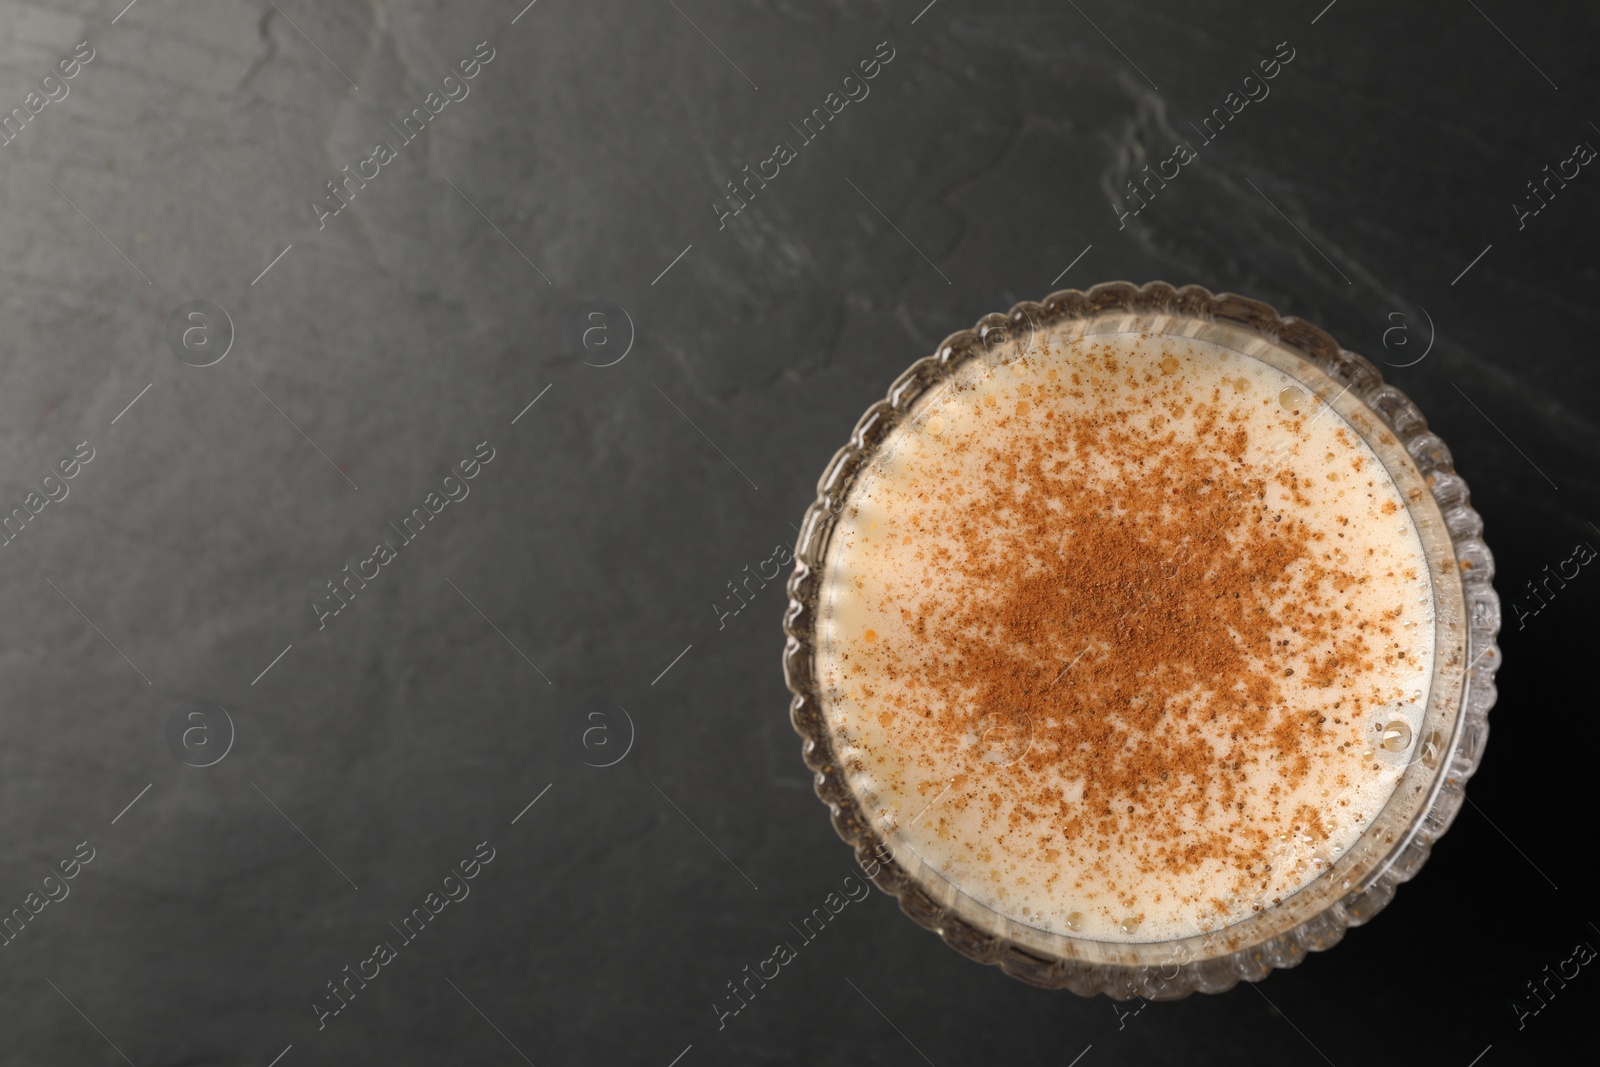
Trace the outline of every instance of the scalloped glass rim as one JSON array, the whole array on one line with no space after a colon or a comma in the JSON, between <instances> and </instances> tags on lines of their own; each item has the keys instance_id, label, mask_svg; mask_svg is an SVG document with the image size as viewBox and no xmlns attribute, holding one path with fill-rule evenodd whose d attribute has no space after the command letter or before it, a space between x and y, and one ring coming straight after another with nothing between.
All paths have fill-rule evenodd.
<instances>
[{"instance_id":1,"label":"scalloped glass rim","mask_svg":"<svg viewBox=\"0 0 1600 1067\"><path fill-rule=\"evenodd\" d=\"M981 318L908 368L860 419L849 441L826 467L801 529L788 588L784 663L792 725L805 742L801 750L836 829L878 888L897 898L904 912L962 954L1031 984L1117 998L1174 999L1197 991L1215 993L1300 962L1308 951L1324 951L1387 905L1398 885L1414 876L1462 806L1466 781L1478 766L1488 734L1487 713L1494 703L1500 606L1492 587L1493 563L1465 483L1454 470L1451 454L1412 403L1365 358L1342 348L1326 331L1255 300L1198 287L1108 282L1084 291L1064 290ZM1071 328L1117 333L1133 328L1216 340L1258 358L1279 362L1331 403L1379 455L1405 494L1409 485L1427 490L1410 494L1409 509L1422 532L1433 572L1439 653L1414 757L1386 807L1345 855L1294 895L1222 930L1175 941L1118 945L1048 933L1005 919L969 898L870 823L834 754L816 679L814 637L822 567L836 517L859 473L889 434L966 359L995 358L1038 327Z\"/></svg>"}]
</instances>

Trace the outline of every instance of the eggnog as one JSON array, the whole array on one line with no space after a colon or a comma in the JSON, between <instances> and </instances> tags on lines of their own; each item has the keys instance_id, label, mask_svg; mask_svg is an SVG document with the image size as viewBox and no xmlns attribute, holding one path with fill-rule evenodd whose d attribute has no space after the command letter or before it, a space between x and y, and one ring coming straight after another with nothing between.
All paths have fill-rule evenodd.
<instances>
[{"instance_id":1,"label":"eggnog","mask_svg":"<svg viewBox=\"0 0 1600 1067\"><path fill-rule=\"evenodd\" d=\"M867 816L965 894L1005 917L1041 930L1109 942L1160 941L1216 930L1294 894L1348 849L1387 801L1415 746L1435 657L1433 603L1423 542L1381 461L1329 402L1277 367L1200 339L1136 334L1045 335L1011 362L971 359L894 431L853 485L827 548L816 635L818 676L836 754Z\"/></svg>"}]
</instances>

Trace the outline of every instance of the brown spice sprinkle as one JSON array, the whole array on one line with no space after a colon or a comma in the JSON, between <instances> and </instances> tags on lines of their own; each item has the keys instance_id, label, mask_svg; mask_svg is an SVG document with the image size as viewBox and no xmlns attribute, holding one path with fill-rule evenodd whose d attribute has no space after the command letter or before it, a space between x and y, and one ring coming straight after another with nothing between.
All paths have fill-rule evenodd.
<instances>
[{"instance_id":1,"label":"brown spice sprinkle","mask_svg":"<svg viewBox=\"0 0 1600 1067\"><path fill-rule=\"evenodd\" d=\"M979 605L931 628L930 639L949 655L936 655L929 681L949 692L968 693L986 727L1034 741L1021 762L1035 770L1045 763L1084 783L1081 801L1070 803L1046 791L1025 796L1023 807L1039 815L1090 813L1094 823L1077 829L1109 843L1135 817L1145 838L1161 843L1149 863L1180 871L1211 855L1236 865L1263 859L1267 844L1241 826L1203 840L1157 829L1171 809L1188 807L1199 820L1233 804L1241 767L1275 753L1290 782L1304 774L1324 725L1303 720L1285 706L1275 677L1255 669L1252 659L1272 659L1274 637L1289 623L1326 641L1326 597L1287 601L1290 564L1311 564L1308 528L1301 522L1275 523L1265 504L1261 479L1234 477L1209 445L1130 432L1116 412L1097 419L1058 425L1055 439L1029 442L1010 468L994 469L983 499L958 522L966 555L956 565L968 580L994 591ZM1124 464L1151 466L1151 477L1123 482L1113 494L1083 487L1068 456L1092 451L1117 455ZM945 708L939 723L954 748L971 728L955 708ZM1220 720L1233 728L1224 749L1186 725ZM1243 452L1243 433L1206 419L1201 432ZM1000 507L1010 512L1001 537L989 512ZM1353 657L1365 650L1359 635L1346 643Z\"/></svg>"},{"instance_id":2,"label":"brown spice sprinkle","mask_svg":"<svg viewBox=\"0 0 1600 1067\"><path fill-rule=\"evenodd\" d=\"M1225 378L1207 394L1149 381L1148 364L1121 365L1107 346L1061 381L1021 383L1026 402L983 409L1004 449L963 442L984 451L980 484L941 491L896 525L928 535L915 557L941 579L871 609L901 622L898 634L871 633L846 673L908 683L890 703L922 720L918 735L931 760L953 769L971 766L976 735L983 783L955 776L947 805L1001 807L1000 785L1013 803L999 835L1024 834L1036 853L1052 861L1064 850L1092 869L1095 855L1115 852L1122 870L1180 875L1204 865L1232 869L1234 894L1258 893L1269 885L1278 827L1326 839L1321 817L1308 804L1288 811L1288 798L1327 755L1354 745L1353 716L1366 704L1391 694L1345 692L1371 665L1385 634L1351 612L1345 591L1369 578L1327 542L1346 517L1316 529L1282 499L1310 506L1293 463L1270 465L1248 460L1250 434L1234 412L1250 382ZM1051 395L1094 396L1098 380L1144 376L1144 404L1052 411ZM1327 703L1308 713L1283 687L1289 682L1331 691ZM903 696L921 688L942 696L916 709ZM1273 787L1245 793L1245 780L1266 770ZM1292 415L1296 430L1315 408L1308 402ZM1327 721L1335 699L1347 706L1344 720ZM1137 897L1124 886L1115 894L1131 909ZM1169 354L1158 365L1163 376L1177 369ZM1166 414L1191 419L1180 434Z\"/></svg>"}]
</instances>

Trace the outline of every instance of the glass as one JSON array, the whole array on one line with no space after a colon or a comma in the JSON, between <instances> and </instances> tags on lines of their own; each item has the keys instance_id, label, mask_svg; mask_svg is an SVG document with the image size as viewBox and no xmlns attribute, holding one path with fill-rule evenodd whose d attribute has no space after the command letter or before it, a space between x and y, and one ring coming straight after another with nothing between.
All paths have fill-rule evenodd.
<instances>
[{"instance_id":1,"label":"glass","mask_svg":"<svg viewBox=\"0 0 1600 1067\"><path fill-rule=\"evenodd\" d=\"M877 887L897 898L904 912L962 954L1031 984L1117 998L1176 999L1196 991L1216 993L1300 962L1309 951L1324 951L1387 905L1399 884L1413 877L1463 805L1465 784L1480 762L1488 731L1487 714L1494 701L1501 605L1492 587L1493 560L1481 537L1482 525L1445 444L1430 431L1417 408L1363 357L1343 349L1327 332L1254 300L1192 286L1117 282L1054 293L1041 303L1025 302L956 333L894 380L885 400L872 404L823 474L799 535L784 624L787 637L784 659L792 725L804 740L802 753L837 830ZM872 825L850 774L835 758L825 697L817 681L815 631L831 536L857 478L900 425L937 400L957 368L971 359L1003 364L1026 353L1036 332L1047 327L1067 340L1093 334L1137 333L1183 336L1213 343L1279 368L1331 406L1376 453L1406 501L1428 557L1436 623L1434 669L1414 755L1385 806L1348 850L1298 892L1232 925L1175 941L1116 944L1040 930L1001 915L972 899L904 845L898 830Z\"/></svg>"}]
</instances>

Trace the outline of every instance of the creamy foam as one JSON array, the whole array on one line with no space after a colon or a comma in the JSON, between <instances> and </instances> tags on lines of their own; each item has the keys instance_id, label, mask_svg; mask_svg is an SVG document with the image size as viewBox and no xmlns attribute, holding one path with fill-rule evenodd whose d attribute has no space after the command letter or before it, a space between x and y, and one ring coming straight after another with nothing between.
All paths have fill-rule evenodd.
<instances>
[{"instance_id":1,"label":"creamy foam","mask_svg":"<svg viewBox=\"0 0 1600 1067\"><path fill-rule=\"evenodd\" d=\"M1099 335L1073 340L1047 335L1026 357L999 367L969 360L948 387L895 432L854 486L828 549L818 625L818 669L836 750L869 817L978 902L1030 927L1109 941L1159 941L1221 928L1294 893L1349 847L1386 802L1414 748L1435 653L1432 598L1422 540L1379 459L1339 415L1283 370L1206 342L1177 337Z\"/></svg>"}]
</instances>

